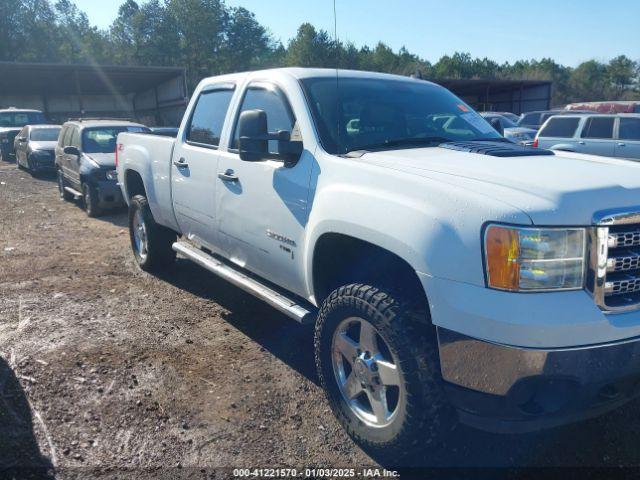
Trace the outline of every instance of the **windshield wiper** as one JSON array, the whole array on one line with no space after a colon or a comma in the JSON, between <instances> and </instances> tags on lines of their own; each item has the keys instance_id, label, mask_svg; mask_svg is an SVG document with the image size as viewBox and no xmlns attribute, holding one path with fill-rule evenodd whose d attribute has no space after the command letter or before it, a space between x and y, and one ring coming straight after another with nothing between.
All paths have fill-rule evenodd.
<instances>
[{"instance_id":1,"label":"windshield wiper","mask_svg":"<svg viewBox=\"0 0 640 480\"><path fill-rule=\"evenodd\" d=\"M434 136L429 137L413 138L408 138L389 140L375 144L366 145L350 151L345 154L347 156L361 156L365 153L378 150L393 149L399 147L408 147L422 145L430 145L443 143L453 141L447 137Z\"/></svg>"}]
</instances>

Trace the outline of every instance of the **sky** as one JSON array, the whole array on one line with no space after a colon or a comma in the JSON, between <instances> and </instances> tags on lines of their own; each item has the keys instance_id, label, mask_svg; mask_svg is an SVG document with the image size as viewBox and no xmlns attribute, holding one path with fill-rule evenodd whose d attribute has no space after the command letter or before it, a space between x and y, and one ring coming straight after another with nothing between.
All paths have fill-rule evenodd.
<instances>
[{"instance_id":1,"label":"sky","mask_svg":"<svg viewBox=\"0 0 640 480\"><path fill-rule=\"evenodd\" d=\"M404 46L410 51L433 63L443 55L466 51L475 57L486 57L499 62L548 57L568 66L575 66L583 61L593 59L605 61L622 54L640 61L640 0L537 0L533 1L507 0L336 0L338 38L343 42L351 41L359 47L365 45L373 46L380 40L396 50ZM285 43L294 36L300 23L308 22L321 29L334 33L334 0L226 0L227 6L241 6L255 13L257 20L270 31L274 38ZM87 13L92 23L102 28L108 27L115 17L119 6L125 0L74 0L78 7Z\"/></svg>"}]
</instances>

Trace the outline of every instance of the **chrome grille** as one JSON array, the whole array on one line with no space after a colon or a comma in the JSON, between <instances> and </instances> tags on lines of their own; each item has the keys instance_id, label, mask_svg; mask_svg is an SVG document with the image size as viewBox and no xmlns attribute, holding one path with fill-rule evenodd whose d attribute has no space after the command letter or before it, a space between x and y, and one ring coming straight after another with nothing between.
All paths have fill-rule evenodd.
<instances>
[{"instance_id":1,"label":"chrome grille","mask_svg":"<svg viewBox=\"0 0 640 480\"><path fill-rule=\"evenodd\" d=\"M623 251L607 259L607 272L623 272L640 269L640 254L636 251Z\"/></svg>"},{"instance_id":2,"label":"chrome grille","mask_svg":"<svg viewBox=\"0 0 640 480\"><path fill-rule=\"evenodd\" d=\"M596 226L591 230L590 279L587 285L599 307L606 311L626 311L640 308L640 248L634 248L640 246L640 208L634 211L608 212L599 218L594 218Z\"/></svg>"},{"instance_id":3,"label":"chrome grille","mask_svg":"<svg viewBox=\"0 0 640 480\"><path fill-rule=\"evenodd\" d=\"M640 291L640 277L630 277L623 279L618 279L613 281L609 281L605 282L605 294L612 295L617 295L637 292Z\"/></svg>"},{"instance_id":4,"label":"chrome grille","mask_svg":"<svg viewBox=\"0 0 640 480\"><path fill-rule=\"evenodd\" d=\"M622 232L610 232L608 238L608 247L611 248L625 247L640 246L640 230L632 230L634 231Z\"/></svg>"}]
</instances>

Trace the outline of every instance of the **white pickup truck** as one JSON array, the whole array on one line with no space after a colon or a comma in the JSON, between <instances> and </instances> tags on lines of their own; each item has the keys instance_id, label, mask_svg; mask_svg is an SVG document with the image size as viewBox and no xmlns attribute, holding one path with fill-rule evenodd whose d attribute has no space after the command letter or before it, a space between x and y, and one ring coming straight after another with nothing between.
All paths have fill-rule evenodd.
<instances>
[{"instance_id":1,"label":"white pickup truck","mask_svg":"<svg viewBox=\"0 0 640 480\"><path fill-rule=\"evenodd\" d=\"M640 168L633 162L527 148L504 140L482 117L446 89L425 81L377 73L295 68L226 75L203 80L194 93L176 139L128 133L118 135L118 176L129 210L131 241L136 260L144 270L168 268L178 253L260 298L299 322L315 322L315 349L318 374L335 415L354 439L379 455L396 456L437 439L457 421L489 430L515 432L548 427L602 413L640 393Z\"/></svg>"}]
</instances>

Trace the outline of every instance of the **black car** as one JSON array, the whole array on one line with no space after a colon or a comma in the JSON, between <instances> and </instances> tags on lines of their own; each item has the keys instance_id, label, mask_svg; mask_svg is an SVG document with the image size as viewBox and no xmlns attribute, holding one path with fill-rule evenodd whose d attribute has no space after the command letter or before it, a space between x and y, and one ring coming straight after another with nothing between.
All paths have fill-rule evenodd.
<instances>
[{"instance_id":1,"label":"black car","mask_svg":"<svg viewBox=\"0 0 640 480\"><path fill-rule=\"evenodd\" d=\"M144 125L122 120L104 120L83 119L68 121L63 125L55 151L55 167L57 171L60 196L65 200L70 200L76 197L82 198L87 214L92 217L99 216L104 210L120 207L125 205L117 180L116 165L116 141L119 133L128 132L150 133L150 129Z\"/></svg>"},{"instance_id":2,"label":"black car","mask_svg":"<svg viewBox=\"0 0 640 480\"><path fill-rule=\"evenodd\" d=\"M18 168L24 168L33 174L55 170L55 148L61 128L59 125L28 125L23 128L15 138L14 145L16 161Z\"/></svg>"},{"instance_id":3,"label":"black car","mask_svg":"<svg viewBox=\"0 0 640 480\"><path fill-rule=\"evenodd\" d=\"M47 123L43 113L37 110L18 109L12 108L0 110L0 161L10 162L15 160L14 142L15 138L23 127L30 124L42 124Z\"/></svg>"}]
</instances>

